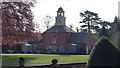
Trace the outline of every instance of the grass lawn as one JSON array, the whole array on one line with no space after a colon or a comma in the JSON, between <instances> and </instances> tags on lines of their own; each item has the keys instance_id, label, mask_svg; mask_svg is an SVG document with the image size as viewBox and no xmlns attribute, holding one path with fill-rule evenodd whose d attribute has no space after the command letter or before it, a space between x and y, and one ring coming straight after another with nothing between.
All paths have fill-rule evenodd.
<instances>
[{"instance_id":1,"label":"grass lawn","mask_svg":"<svg viewBox=\"0 0 120 68\"><path fill-rule=\"evenodd\" d=\"M18 65L19 59L19 57L24 57L25 59L25 63L26 65L33 64L50 64L52 59L56 58L57 60L58 58L58 63L72 62L83 62L88 61L88 57L90 56L84 55L45 55L47 54L41 55L42 54L38 55L11 55L7 54L9 55L2 55L2 65L5 66L11 66Z\"/></svg>"}]
</instances>

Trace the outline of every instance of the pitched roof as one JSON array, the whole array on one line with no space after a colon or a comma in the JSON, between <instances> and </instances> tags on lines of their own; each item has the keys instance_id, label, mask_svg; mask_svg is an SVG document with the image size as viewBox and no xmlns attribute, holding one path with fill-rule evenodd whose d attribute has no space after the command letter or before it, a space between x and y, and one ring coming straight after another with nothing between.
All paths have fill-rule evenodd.
<instances>
[{"instance_id":1,"label":"pitched roof","mask_svg":"<svg viewBox=\"0 0 120 68\"><path fill-rule=\"evenodd\" d=\"M46 32L75 32L75 31L64 25L60 26L54 26L51 28L45 31Z\"/></svg>"},{"instance_id":2,"label":"pitched roof","mask_svg":"<svg viewBox=\"0 0 120 68\"><path fill-rule=\"evenodd\" d=\"M72 34L68 42L72 44L75 43L86 43L88 40L90 36L90 34L86 32L80 32L78 33L72 33Z\"/></svg>"}]
</instances>

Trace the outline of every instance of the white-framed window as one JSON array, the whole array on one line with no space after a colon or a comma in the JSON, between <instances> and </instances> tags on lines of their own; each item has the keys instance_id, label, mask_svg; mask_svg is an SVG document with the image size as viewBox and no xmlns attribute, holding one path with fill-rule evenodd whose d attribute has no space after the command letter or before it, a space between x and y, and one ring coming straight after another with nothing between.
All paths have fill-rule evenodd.
<instances>
[{"instance_id":1,"label":"white-framed window","mask_svg":"<svg viewBox=\"0 0 120 68\"><path fill-rule=\"evenodd\" d=\"M55 44L56 42L55 38L54 40L53 38L52 43Z\"/></svg>"}]
</instances>

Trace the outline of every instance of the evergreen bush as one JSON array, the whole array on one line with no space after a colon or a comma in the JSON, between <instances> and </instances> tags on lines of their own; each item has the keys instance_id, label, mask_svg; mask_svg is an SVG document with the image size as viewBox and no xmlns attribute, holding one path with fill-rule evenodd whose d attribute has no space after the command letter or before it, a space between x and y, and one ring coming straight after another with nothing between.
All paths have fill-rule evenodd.
<instances>
[{"instance_id":1,"label":"evergreen bush","mask_svg":"<svg viewBox=\"0 0 120 68\"><path fill-rule=\"evenodd\" d=\"M109 39L105 37L101 37L99 41L96 43L91 52L87 66L89 68L92 66L119 66L120 64L120 54L119 50L115 47Z\"/></svg>"}]
</instances>

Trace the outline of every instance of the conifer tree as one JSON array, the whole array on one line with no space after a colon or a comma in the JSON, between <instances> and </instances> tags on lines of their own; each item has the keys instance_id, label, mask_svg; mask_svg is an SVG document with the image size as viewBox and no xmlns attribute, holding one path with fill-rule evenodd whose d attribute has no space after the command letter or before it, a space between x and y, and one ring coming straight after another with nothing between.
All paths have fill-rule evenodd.
<instances>
[{"instance_id":1,"label":"conifer tree","mask_svg":"<svg viewBox=\"0 0 120 68\"><path fill-rule=\"evenodd\" d=\"M107 30L104 25L103 27L102 25L101 31L100 29L99 37L105 36L109 38L109 35Z\"/></svg>"}]
</instances>

